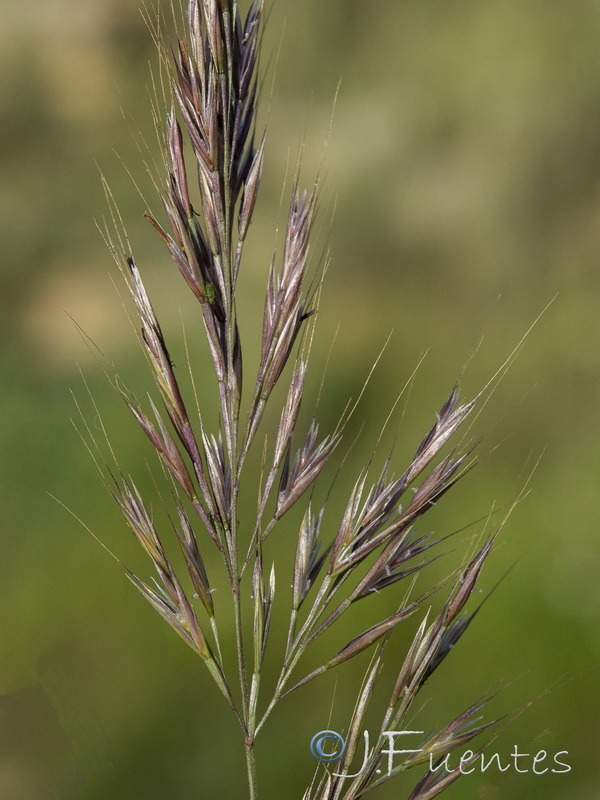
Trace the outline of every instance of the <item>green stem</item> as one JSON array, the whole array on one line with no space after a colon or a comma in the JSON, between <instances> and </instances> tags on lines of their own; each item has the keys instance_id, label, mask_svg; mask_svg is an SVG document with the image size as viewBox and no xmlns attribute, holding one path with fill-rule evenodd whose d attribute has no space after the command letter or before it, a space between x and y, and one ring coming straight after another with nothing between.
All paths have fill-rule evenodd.
<instances>
[{"instance_id":1,"label":"green stem","mask_svg":"<svg viewBox=\"0 0 600 800\"><path fill-rule=\"evenodd\" d=\"M248 691L246 663L243 641L242 621L240 595L240 583L238 575L237 552L235 552L235 567L233 589L235 624L239 677L242 700L242 714L245 737L245 746L249 796L250 800L255 800L258 796L255 755L254 754L255 720L256 696L257 688L253 677L252 695L249 697Z\"/></svg>"},{"instance_id":2,"label":"green stem","mask_svg":"<svg viewBox=\"0 0 600 800\"><path fill-rule=\"evenodd\" d=\"M248 738L246 742L246 762L248 779L249 795L250 800L257 800L258 796L258 790L256 772L256 764L253 739Z\"/></svg>"},{"instance_id":3,"label":"green stem","mask_svg":"<svg viewBox=\"0 0 600 800\"><path fill-rule=\"evenodd\" d=\"M293 670L304 652L304 645L303 638L310 634L311 630L323 609L321 604L325 599L325 606L328 601L327 594L332 578L326 574L309 614L295 640L292 642L293 635L292 631L295 626L295 614L288 633L288 638L284 663L272 698L256 729L256 734L261 729L272 710L280 698Z\"/></svg>"},{"instance_id":4,"label":"green stem","mask_svg":"<svg viewBox=\"0 0 600 800\"><path fill-rule=\"evenodd\" d=\"M254 745L256 726L256 713L259 687L260 683L260 673L254 672L252 679L248 711L248 735L246 741L246 760L250 800L253 800L258 797L258 792Z\"/></svg>"}]
</instances>

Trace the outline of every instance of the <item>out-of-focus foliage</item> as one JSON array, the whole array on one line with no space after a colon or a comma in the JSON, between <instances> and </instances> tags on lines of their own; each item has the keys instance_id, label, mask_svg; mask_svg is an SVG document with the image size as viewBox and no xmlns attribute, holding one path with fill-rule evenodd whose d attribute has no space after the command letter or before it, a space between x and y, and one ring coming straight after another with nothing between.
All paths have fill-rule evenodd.
<instances>
[{"instance_id":1,"label":"out-of-focus foliage","mask_svg":"<svg viewBox=\"0 0 600 800\"><path fill-rule=\"evenodd\" d=\"M600 615L597 477L600 472L600 432L596 411L600 386L600 5L582 0L522 3L511 0L274 1L265 43L266 101L274 74L263 194L257 207L252 240L256 255L242 281L242 319L250 332L257 330L283 180L303 138L306 180L316 171L341 78L327 158L327 188L337 207L330 235L331 208L322 208L323 248L329 237L333 258L322 303L313 371L315 391L339 322L321 404L322 425L333 425L349 393L355 395L391 328L395 331L355 418L365 428L345 467L352 483L398 392L425 350L429 352L414 381L398 440L399 453L409 454L474 350L463 381L465 398L475 394L503 362L547 304L555 297L476 425L482 464L435 513L442 534L511 502L543 450L528 496L514 513L484 574L487 588L513 563L515 567L434 679L427 718L433 728L460 711L494 680L512 684L496 700L498 710L516 708L553 687L491 746L500 753L568 750L573 770L568 775L492 774L465 777L445 798L597 798L598 682L592 669L598 661ZM157 210L134 138L139 128L152 146L149 63L157 61L136 0L38 0L24 4L2 0L0 32L0 195L1 285L0 480L2 501L0 567L0 796L13 800L222 797L243 785L243 767L226 746L238 733L195 658L142 603L116 564L49 494L68 504L123 561L140 569L138 555L69 419L78 415L69 390L79 396L91 425L100 426L78 372L81 367L127 471L145 474L149 450L99 368L94 347L80 337L73 319L140 392L150 387L112 279L119 280L93 222L106 212L96 161L114 191L169 336L181 340L181 316L192 343L200 329L180 280L142 214L146 208L120 161L126 164ZM344 725L351 711L359 674L348 669L337 687L326 677L277 710L257 755L266 797L288 796L295 780L299 795L314 765L307 743L317 730ZM402 797L402 784L390 783L377 794L380 798Z\"/></svg>"}]
</instances>

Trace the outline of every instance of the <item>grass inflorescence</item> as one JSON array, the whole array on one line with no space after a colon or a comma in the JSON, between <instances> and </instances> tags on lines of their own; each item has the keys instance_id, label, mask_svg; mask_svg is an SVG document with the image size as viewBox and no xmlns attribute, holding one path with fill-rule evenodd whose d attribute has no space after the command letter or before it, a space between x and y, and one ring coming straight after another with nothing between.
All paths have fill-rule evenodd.
<instances>
[{"instance_id":1,"label":"grass inflorescence","mask_svg":"<svg viewBox=\"0 0 600 800\"><path fill-rule=\"evenodd\" d=\"M501 525L483 538L458 572L415 592L414 578L435 559L436 536L418 533L414 526L472 467L472 448L456 438L480 398L462 404L455 386L408 464L397 475L390 456L379 468L366 464L352 485L341 514L314 492L326 467L336 459L355 406L344 412L334 430L323 432L314 413L306 414L305 389L324 264L313 265L311 246L321 187L321 169L309 189L302 189L299 168L295 172L280 248L265 276L266 288L260 341L246 341L238 323L238 278L247 257L246 243L259 192L266 150L266 133L258 130L259 58L265 2L254 0L243 17L235 0L191 0L177 24L177 42L167 45L159 25L150 25L161 58L161 76L154 109L163 161L150 170L162 205L161 214L146 214L196 301L206 336L218 399L218 421L210 423L203 405L208 377L196 380L191 362L192 397L174 366L161 325L109 191L114 225L103 232L129 289L132 319L160 398L141 403L115 373L110 377L164 466L165 492L174 498L169 530L158 523L151 509L155 505L117 465L103 472L111 494L156 571L151 581L127 571L135 587L203 662L240 724L251 800L260 796L254 749L274 707L313 680L371 648L372 656L348 724L346 752L335 768L316 775L304 800L352 800L393 776L465 746L492 723L480 723L481 700L421 741L420 756L408 755L387 774L384 731L406 728L418 693L462 637L479 609L465 611ZM401 658L381 715L380 731L361 775L350 778L365 718L381 678L382 661L395 628L414 615L420 615L414 636ZM396 612L353 632L346 644L312 670L304 667L306 655L328 630L349 620L348 609L379 593L397 593ZM293 560L267 562L264 550L271 535L293 509L300 509ZM408 800L429 800L461 776L440 771L424 773ZM215 600L206 553L213 547L231 592ZM239 501L242 488L259 484L256 511L251 517ZM288 633L271 647L273 609L277 606ZM267 410L280 421L270 440L261 431ZM251 450L263 454L260 481L248 466ZM234 621L235 651L221 640L231 613ZM257 369L243 371L245 352L258 352ZM267 658L278 677L271 687L262 680ZM182 553L178 561L169 554L168 537L174 537ZM442 597L436 612L429 601L435 591Z\"/></svg>"}]
</instances>

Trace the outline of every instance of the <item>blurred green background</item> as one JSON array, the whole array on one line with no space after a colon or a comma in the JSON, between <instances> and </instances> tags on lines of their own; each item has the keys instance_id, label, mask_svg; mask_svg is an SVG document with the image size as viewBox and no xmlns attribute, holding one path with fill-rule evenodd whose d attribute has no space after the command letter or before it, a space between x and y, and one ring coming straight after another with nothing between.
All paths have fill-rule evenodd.
<instances>
[{"instance_id":1,"label":"blurred green background","mask_svg":"<svg viewBox=\"0 0 600 800\"><path fill-rule=\"evenodd\" d=\"M490 687L501 688L492 710L505 714L546 693L501 734L491 748L501 753L569 750L570 774L466 776L443 797L525 800L598 797L600 617L598 521L600 346L600 3L583 0L521 3L514 0L273 1L265 42L266 98L274 75L265 176L240 291L247 342L255 342L284 176L303 138L306 181L316 172L341 78L327 158L320 249L329 240L332 258L320 312L311 383L315 395L338 324L319 414L323 431L331 430L349 395L355 396L391 329L393 336L354 417L348 440L363 431L336 484L333 505L349 490L398 393L424 352L428 353L413 383L398 436L397 470L413 452L467 361L462 394L469 399L491 378L552 299L474 427L481 464L422 523L444 534L514 500L541 455L527 498L514 510L480 583L488 591L509 566L516 565L426 691L428 704L415 724L442 726ZM131 130L152 138L148 64L157 61L136 0L2 0L0 34L0 159L1 300L0 465L2 544L0 562L0 800L70 800L244 797L244 768L238 730L200 663L134 591L116 564L53 498L65 503L140 576L149 572L70 422L77 414L71 391L79 398L92 427L100 427L78 370L91 388L124 467L153 494L146 462L157 472L152 455L74 324L73 318L139 392L152 388L117 292L118 276L94 223L107 213L96 161L113 189L172 347L182 361L181 318L194 347L199 331L197 311L142 214L146 208L122 165L123 159L157 210ZM264 798L301 797L315 766L307 745L316 731L346 726L365 660L317 681L278 707L257 750ZM458 536L435 576L447 574L472 549L484 523ZM376 619L366 607L324 645L321 658ZM413 627L395 635L384 675L391 682ZM373 792L373 798L406 797L418 774ZM281 531L278 555L290 559L293 523ZM205 353L198 349L198 383L212 378ZM285 606L288 560L279 578L281 604ZM403 590L381 602L392 614ZM248 343L248 375L256 357ZM401 413L388 429L391 444Z\"/></svg>"}]
</instances>

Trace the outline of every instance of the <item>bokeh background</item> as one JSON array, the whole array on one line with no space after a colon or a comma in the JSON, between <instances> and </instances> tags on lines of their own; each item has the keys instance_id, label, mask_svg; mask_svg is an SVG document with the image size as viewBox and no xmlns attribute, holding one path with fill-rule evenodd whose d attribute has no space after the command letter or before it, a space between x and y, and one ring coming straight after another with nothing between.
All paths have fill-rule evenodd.
<instances>
[{"instance_id":1,"label":"bokeh background","mask_svg":"<svg viewBox=\"0 0 600 800\"><path fill-rule=\"evenodd\" d=\"M341 504L399 392L423 354L427 354L389 431L390 443L398 429L397 469L416 447L464 366L463 395L471 398L496 372L549 303L472 430L481 464L424 521L424 531L448 532L512 503L537 462L529 493L512 515L481 580L486 591L513 568L426 691L427 705L415 721L429 727L444 724L489 688L499 688L491 715L527 706L490 747L500 753L568 750L571 773L467 776L443 796L450 798L596 799L600 789L599 587L600 353L600 4L586 0L522 3L515 0L327 0L274 0L265 41L266 97L272 93L265 177L241 287L242 319L250 343L256 335L283 181L303 139L305 179L310 182L318 166L341 79L327 156L320 248L330 243L332 258L320 311L311 384L316 394L335 332L320 408L322 429L331 430L349 395L354 397L392 329L393 335L352 422L349 439L360 433L331 501ZM147 463L157 472L150 450L105 379L95 350L78 334L78 324L138 392L152 388L116 288L120 280L95 225L106 213L98 166L113 189L174 352L181 354L181 319L193 343L199 335L197 311L142 214L146 208L121 162L125 162L157 210L135 141L139 129L152 141L149 65L157 59L136 0L2 0L0 34L1 377L0 382L0 800L117 800L245 796L243 759L236 727L201 664L138 596L115 563L51 495L65 504L131 567L144 576L150 572L103 488L71 421L77 417L74 392L94 429L100 427L79 370L90 387L125 469L152 493ZM301 797L315 765L307 744L317 730L346 726L365 660L315 682L277 709L258 750L264 797ZM460 564L486 525L482 522L457 537L435 578ZM323 646L323 657L374 620L367 606ZM412 627L394 638L384 674L391 681ZM373 798L406 797L417 775L374 791ZM279 557L289 557L294 528L281 530ZM210 380L210 366L198 350L198 381ZM282 567L279 598L285 606L286 572ZM380 607L394 611L399 592Z\"/></svg>"}]
</instances>

